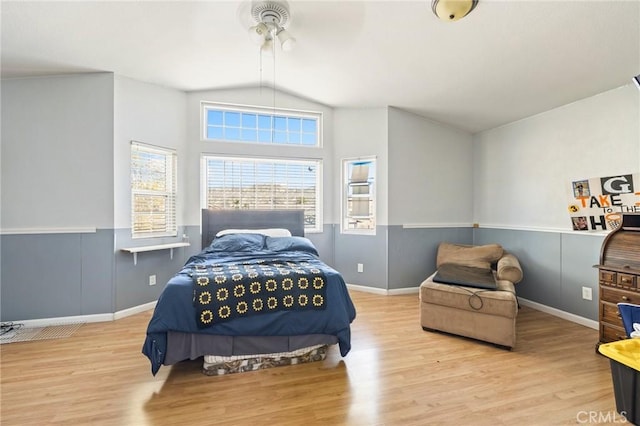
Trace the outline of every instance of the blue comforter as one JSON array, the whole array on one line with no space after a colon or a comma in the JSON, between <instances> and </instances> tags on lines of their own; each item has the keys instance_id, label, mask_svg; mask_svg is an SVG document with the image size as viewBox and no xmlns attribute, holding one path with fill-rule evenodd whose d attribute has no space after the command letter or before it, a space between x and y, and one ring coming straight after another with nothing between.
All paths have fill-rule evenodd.
<instances>
[{"instance_id":1,"label":"blue comforter","mask_svg":"<svg viewBox=\"0 0 640 426\"><path fill-rule=\"evenodd\" d=\"M232 336L286 336L312 334L329 334L337 337L341 355L345 356L350 351L350 324L355 318L356 313L342 276L336 271L319 260L316 249L308 239L301 237L284 237L274 238L256 234L231 234L214 240L211 245L197 255L190 258L180 272L170 279L158 300L152 317L148 325L146 338L141 352L150 359L152 372L154 376L164 362L167 345L167 331ZM306 261L315 265L323 272L326 278L326 308L321 310L286 310L239 318L215 324L207 328L200 328L196 320L196 309L193 302L194 294L194 284L191 275L196 265L209 265L261 260L269 261Z\"/></svg>"}]
</instances>

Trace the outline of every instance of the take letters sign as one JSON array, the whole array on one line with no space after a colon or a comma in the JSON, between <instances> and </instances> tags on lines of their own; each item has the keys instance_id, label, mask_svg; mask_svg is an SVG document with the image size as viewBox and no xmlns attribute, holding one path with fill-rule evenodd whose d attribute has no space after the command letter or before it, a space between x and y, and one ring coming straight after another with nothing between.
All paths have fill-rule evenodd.
<instances>
[{"instance_id":1,"label":"take letters sign","mask_svg":"<svg viewBox=\"0 0 640 426\"><path fill-rule=\"evenodd\" d=\"M629 174L583 179L572 181L569 198L569 211L573 230L582 231L597 231L614 229L621 223L622 213L633 212L640 213L640 173Z\"/></svg>"}]
</instances>

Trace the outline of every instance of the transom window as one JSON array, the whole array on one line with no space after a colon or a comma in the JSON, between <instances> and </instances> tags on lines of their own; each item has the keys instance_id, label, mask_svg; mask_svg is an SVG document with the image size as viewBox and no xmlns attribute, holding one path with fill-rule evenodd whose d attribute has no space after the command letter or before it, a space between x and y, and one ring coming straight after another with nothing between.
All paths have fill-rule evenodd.
<instances>
[{"instance_id":1,"label":"transom window","mask_svg":"<svg viewBox=\"0 0 640 426\"><path fill-rule=\"evenodd\" d=\"M304 209L305 231L321 232L320 184L322 160L305 160L262 158L203 156L203 207L210 209Z\"/></svg>"},{"instance_id":2,"label":"transom window","mask_svg":"<svg viewBox=\"0 0 640 426\"><path fill-rule=\"evenodd\" d=\"M171 236L177 235L176 214L176 197L177 155L174 150L148 145L133 141L131 141L131 194L132 238Z\"/></svg>"},{"instance_id":3,"label":"transom window","mask_svg":"<svg viewBox=\"0 0 640 426\"><path fill-rule=\"evenodd\" d=\"M250 142L268 144L296 145L307 146L320 146L321 113L317 113L247 107L226 106L221 104L203 103L203 139L231 142Z\"/></svg>"}]
</instances>

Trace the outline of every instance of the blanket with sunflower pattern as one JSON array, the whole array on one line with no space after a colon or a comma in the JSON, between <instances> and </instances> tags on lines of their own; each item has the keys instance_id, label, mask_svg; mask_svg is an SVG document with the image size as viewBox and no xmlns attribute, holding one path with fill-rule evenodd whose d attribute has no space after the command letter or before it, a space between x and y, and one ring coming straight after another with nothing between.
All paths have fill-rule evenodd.
<instances>
[{"instance_id":1,"label":"blanket with sunflower pattern","mask_svg":"<svg viewBox=\"0 0 640 426\"><path fill-rule=\"evenodd\" d=\"M199 328L204 328L238 318L285 310L324 310L326 305L326 278L320 266L311 261L295 261L288 259L271 258L217 263L206 265L194 265L190 275L193 281L194 295L193 301L196 312L196 321Z\"/></svg>"}]
</instances>

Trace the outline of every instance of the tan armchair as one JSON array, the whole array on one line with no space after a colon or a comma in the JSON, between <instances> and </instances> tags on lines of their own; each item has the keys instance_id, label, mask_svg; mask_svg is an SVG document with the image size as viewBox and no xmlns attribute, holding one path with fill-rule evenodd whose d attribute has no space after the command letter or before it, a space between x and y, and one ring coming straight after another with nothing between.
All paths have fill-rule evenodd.
<instances>
[{"instance_id":1,"label":"tan armchair","mask_svg":"<svg viewBox=\"0 0 640 426\"><path fill-rule=\"evenodd\" d=\"M516 345L516 318L518 310L518 304L514 285L522 280L522 270L518 260L514 255L506 252L497 244L478 246L459 245L443 242L438 249L436 265L439 270L444 265L460 265L465 269L480 272L491 271L495 279L495 289L478 288L472 281L470 285L452 285L437 281L437 270L420 285L420 319L422 328L427 331L440 331L489 342L510 349Z\"/></svg>"}]
</instances>

